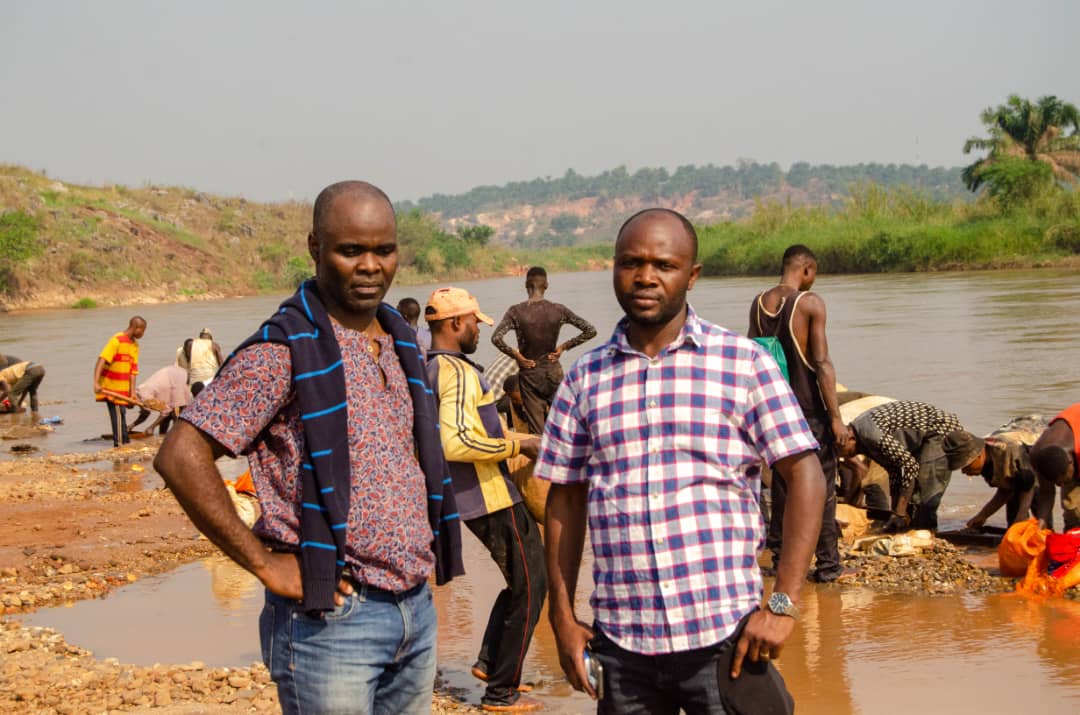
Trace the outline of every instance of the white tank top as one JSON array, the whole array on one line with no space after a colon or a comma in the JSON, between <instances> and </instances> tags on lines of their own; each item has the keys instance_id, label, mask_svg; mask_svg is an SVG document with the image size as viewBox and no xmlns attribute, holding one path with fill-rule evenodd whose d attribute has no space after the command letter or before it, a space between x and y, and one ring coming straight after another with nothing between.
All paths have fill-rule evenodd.
<instances>
[{"instance_id":1,"label":"white tank top","mask_svg":"<svg viewBox=\"0 0 1080 715\"><path fill-rule=\"evenodd\" d=\"M189 375L189 385L198 382L208 382L213 378L220 366L214 354L212 340L199 338L192 342Z\"/></svg>"}]
</instances>

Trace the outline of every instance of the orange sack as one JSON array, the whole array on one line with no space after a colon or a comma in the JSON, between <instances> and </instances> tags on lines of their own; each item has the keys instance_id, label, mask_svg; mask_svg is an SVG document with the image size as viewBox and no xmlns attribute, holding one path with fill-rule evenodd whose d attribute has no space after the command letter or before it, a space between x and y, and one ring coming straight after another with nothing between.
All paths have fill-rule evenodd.
<instances>
[{"instance_id":1,"label":"orange sack","mask_svg":"<svg viewBox=\"0 0 1080 715\"><path fill-rule=\"evenodd\" d=\"M1044 551L1046 536L1052 532L1048 529L1039 529L1038 522L1034 517L1025 521L1014 524L1008 529L998 547L999 568L1002 576L1011 577L1023 577L1028 571L1029 565Z\"/></svg>"},{"instance_id":2,"label":"orange sack","mask_svg":"<svg viewBox=\"0 0 1080 715\"><path fill-rule=\"evenodd\" d=\"M1062 596L1067 590L1080 583L1080 529L1074 529L1062 534L1050 532L1045 535L1045 546L1029 565L1023 579L1017 585L1016 590L1019 594L1040 598Z\"/></svg>"}]
</instances>

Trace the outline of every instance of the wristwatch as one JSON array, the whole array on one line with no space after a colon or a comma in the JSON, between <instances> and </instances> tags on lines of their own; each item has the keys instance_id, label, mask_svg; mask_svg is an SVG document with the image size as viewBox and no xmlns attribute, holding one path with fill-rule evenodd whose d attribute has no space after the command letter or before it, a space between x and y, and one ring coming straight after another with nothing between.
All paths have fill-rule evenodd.
<instances>
[{"instance_id":1,"label":"wristwatch","mask_svg":"<svg viewBox=\"0 0 1080 715\"><path fill-rule=\"evenodd\" d=\"M774 591L768 600L766 606L767 609L775 614L785 616L789 616L797 619L799 615L799 610L786 593Z\"/></svg>"}]
</instances>

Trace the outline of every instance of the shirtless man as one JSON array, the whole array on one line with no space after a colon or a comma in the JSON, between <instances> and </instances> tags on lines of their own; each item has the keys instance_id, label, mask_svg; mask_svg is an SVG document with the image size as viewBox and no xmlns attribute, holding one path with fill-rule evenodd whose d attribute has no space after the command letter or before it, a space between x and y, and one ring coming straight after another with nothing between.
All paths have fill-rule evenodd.
<instances>
[{"instance_id":1,"label":"shirtless man","mask_svg":"<svg viewBox=\"0 0 1080 715\"><path fill-rule=\"evenodd\" d=\"M751 305L748 337L775 337L779 339L787 361L789 381L812 432L820 446L818 454L826 481L826 498L822 516L822 526L817 544L814 579L820 582L834 581L842 572L837 543L839 533L835 518L836 499L835 486L838 442L846 434L837 399L835 370L829 355L826 333L826 309L824 299L810 291L817 274L817 258L807 246L797 244L788 248L783 255L782 272L779 284L757 296ZM772 509L766 543L773 553L775 566L780 560L783 537L782 532L786 498L786 489L782 480L774 480L772 488Z\"/></svg>"},{"instance_id":2,"label":"shirtless man","mask_svg":"<svg viewBox=\"0 0 1080 715\"><path fill-rule=\"evenodd\" d=\"M563 372L559 359L564 352L595 337L596 328L563 305L546 300L545 295L548 285L546 270L541 267L531 267L526 276L527 301L511 306L493 333L492 342L500 351L515 359L519 367L519 383L524 405L525 414L531 434L543 434L544 423L554 395L563 377ZM566 322L579 329L580 334L559 345L558 340L561 327ZM504 336L511 330L516 331L517 349L509 347L504 341Z\"/></svg>"}]
</instances>

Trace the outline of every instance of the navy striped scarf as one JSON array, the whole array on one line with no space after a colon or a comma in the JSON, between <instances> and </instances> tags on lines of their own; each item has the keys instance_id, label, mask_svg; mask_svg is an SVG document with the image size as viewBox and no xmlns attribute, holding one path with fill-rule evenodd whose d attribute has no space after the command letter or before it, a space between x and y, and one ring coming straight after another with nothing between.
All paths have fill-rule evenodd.
<instances>
[{"instance_id":1,"label":"navy striped scarf","mask_svg":"<svg viewBox=\"0 0 1080 715\"><path fill-rule=\"evenodd\" d=\"M304 430L306 455L301 472L301 566L304 594L302 606L305 610L333 610L333 598L343 571L351 479L345 376L341 352L331 323L314 281L309 279L240 348L267 342L287 345L290 349L292 373ZM377 310L377 321L394 339L395 351L407 378L414 414L413 434L419 463L426 479L429 523L435 536L436 582L442 584L464 573L461 551L460 523L438 430L438 413L413 330L397 311L383 302Z\"/></svg>"}]
</instances>

